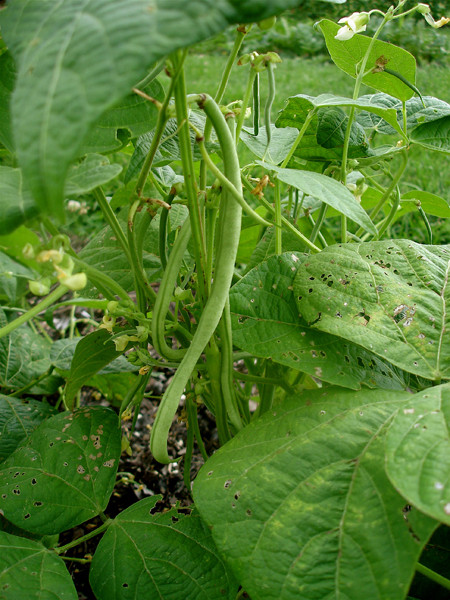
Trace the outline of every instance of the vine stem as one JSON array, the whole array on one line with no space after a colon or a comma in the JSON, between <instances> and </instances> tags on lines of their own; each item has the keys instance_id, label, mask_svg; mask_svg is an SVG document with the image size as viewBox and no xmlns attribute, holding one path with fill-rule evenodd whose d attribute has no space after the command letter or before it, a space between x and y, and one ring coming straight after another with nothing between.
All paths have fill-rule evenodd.
<instances>
[{"instance_id":1,"label":"vine stem","mask_svg":"<svg viewBox=\"0 0 450 600\"><path fill-rule=\"evenodd\" d=\"M47 297L17 318L0 329L0 338L4 337L14 330L27 322L49 307L62 296L70 290L62 284L60 284L57 288L50 293Z\"/></svg>"},{"instance_id":2,"label":"vine stem","mask_svg":"<svg viewBox=\"0 0 450 600\"><path fill-rule=\"evenodd\" d=\"M108 519L101 525L97 528L91 532L81 537L74 540L63 546L52 549L58 554L61 554L74 547L98 535L108 528L113 521L112 519Z\"/></svg>"},{"instance_id":3,"label":"vine stem","mask_svg":"<svg viewBox=\"0 0 450 600\"><path fill-rule=\"evenodd\" d=\"M280 168L286 168L286 167L294 154L313 118L315 114L315 109L311 109L308 113L295 141L288 154L282 163Z\"/></svg>"},{"instance_id":4,"label":"vine stem","mask_svg":"<svg viewBox=\"0 0 450 600\"><path fill-rule=\"evenodd\" d=\"M112 229L128 260L131 263L130 253L126 237L115 214L109 204L102 189L99 187L93 190L93 194L101 209L105 219Z\"/></svg>"},{"instance_id":5,"label":"vine stem","mask_svg":"<svg viewBox=\"0 0 450 600\"><path fill-rule=\"evenodd\" d=\"M371 39L360 65L356 79L352 98L356 101L359 96L362 81L366 73L366 67L371 52L378 37L387 21L392 17L385 15L381 23ZM346 185L347 177L347 164L350 136L355 114L355 107L352 105L350 112L344 139L341 167L341 174L340 178L343 185ZM343 214L341 217L341 243L347 243L347 217Z\"/></svg>"}]
</instances>

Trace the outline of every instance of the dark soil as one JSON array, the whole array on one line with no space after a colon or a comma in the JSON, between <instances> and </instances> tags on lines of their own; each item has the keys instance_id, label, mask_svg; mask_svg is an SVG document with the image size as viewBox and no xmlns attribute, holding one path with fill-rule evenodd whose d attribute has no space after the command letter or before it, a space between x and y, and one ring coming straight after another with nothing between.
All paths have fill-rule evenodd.
<instances>
[{"instance_id":1,"label":"dark soil","mask_svg":"<svg viewBox=\"0 0 450 600\"><path fill-rule=\"evenodd\" d=\"M148 496L161 495L162 499L156 506L163 512L177 503L182 507L188 507L193 501L183 481L183 460L175 464L163 465L155 461L150 452L149 445L150 430L158 407L158 403L144 398L134 433L130 436L131 455L123 453L120 461L116 486L105 513L109 517L113 518L122 511L139 500ZM85 564L68 560L67 566L73 578L80 600L95 600L89 584L89 563ZM198 414L199 426L209 456L218 446L218 441L214 418L205 408L201 407ZM185 452L186 434L186 423L176 420L173 424L168 442L168 453L176 459L183 456ZM102 521L96 518L60 535L60 546L68 543L74 539L82 537L100 525ZM67 551L67 556L84 559L92 557L101 537L95 537ZM192 460L190 477L192 481L204 461L195 445ZM161 394L163 385L158 381L151 379L149 389L154 394ZM123 430L130 430L131 422L126 422Z\"/></svg>"}]
</instances>

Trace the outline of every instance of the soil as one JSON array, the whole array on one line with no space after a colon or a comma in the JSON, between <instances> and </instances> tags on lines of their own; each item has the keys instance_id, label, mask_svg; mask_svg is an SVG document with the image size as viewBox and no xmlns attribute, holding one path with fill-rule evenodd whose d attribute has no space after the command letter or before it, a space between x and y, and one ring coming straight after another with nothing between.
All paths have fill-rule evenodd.
<instances>
[{"instance_id":1,"label":"soil","mask_svg":"<svg viewBox=\"0 0 450 600\"><path fill-rule=\"evenodd\" d=\"M130 437L131 456L123 452L119 465L117 483L105 513L108 517L112 518L139 500L149 496L161 495L162 499L156 506L162 511L169 509L177 503L182 507L187 507L192 503L192 499L183 479L183 461L175 464L163 465L155 461L150 452L149 445L150 430L159 404L144 398L134 432ZM66 564L72 576L80 600L96 600L89 584L89 563L84 564L67 560ZM199 425L208 455L214 452L218 446L218 436L213 416L202 405L198 414ZM185 423L177 420L173 423L168 441L168 452L174 459L184 455L187 431ZM61 533L59 545L63 545L90 532L101 524L101 519L97 518L82 524L69 531ZM95 537L67 551L68 556L84 559L92 557L100 538ZM191 482L204 462L195 445L190 472ZM148 390L153 395L161 394L167 383L151 379ZM130 430L132 425L127 421L123 428Z\"/></svg>"}]
</instances>

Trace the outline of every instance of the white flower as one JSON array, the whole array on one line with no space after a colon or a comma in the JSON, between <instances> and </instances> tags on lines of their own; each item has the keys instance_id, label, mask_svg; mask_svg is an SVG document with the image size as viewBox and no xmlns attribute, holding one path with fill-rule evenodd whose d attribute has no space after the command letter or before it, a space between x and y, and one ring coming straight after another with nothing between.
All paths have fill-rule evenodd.
<instances>
[{"instance_id":1,"label":"white flower","mask_svg":"<svg viewBox=\"0 0 450 600\"><path fill-rule=\"evenodd\" d=\"M345 41L351 39L355 34L366 30L367 24L369 21L370 17L369 13L365 12L355 12L348 17L344 17L339 20L338 23L344 23L345 25L339 29L334 38L340 41Z\"/></svg>"}]
</instances>

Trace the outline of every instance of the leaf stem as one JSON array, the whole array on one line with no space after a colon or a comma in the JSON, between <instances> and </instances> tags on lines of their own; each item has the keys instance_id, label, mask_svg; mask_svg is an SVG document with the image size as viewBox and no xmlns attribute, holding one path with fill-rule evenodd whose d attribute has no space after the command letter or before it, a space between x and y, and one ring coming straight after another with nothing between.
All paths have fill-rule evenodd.
<instances>
[{"instance_id":1,"label":"leaf stem","mask_svg":"<svg viewBox=\"0 0 450 600\"><path fill-rule=\"evenodd\" d=\"M74 547L98 535L108 528L113 521L112 519L108 519L108 520L94 530L87 534L81 537L74 540L63 546L54 548L53 549L57 554L61 554Z\"/></svg>"},{"instance_id":2,"label":"leaf stem","mask_svg":"<svg viewBox=\"0 0 450 600\"><path fill-rule=\"evenodd\" d=\"M416 571L427 577L429 579L437 583L446 589L450 591L450 580L443 576L437 573L424 565L418 562L416 564Z\"/></svg>"}]
</instances>

